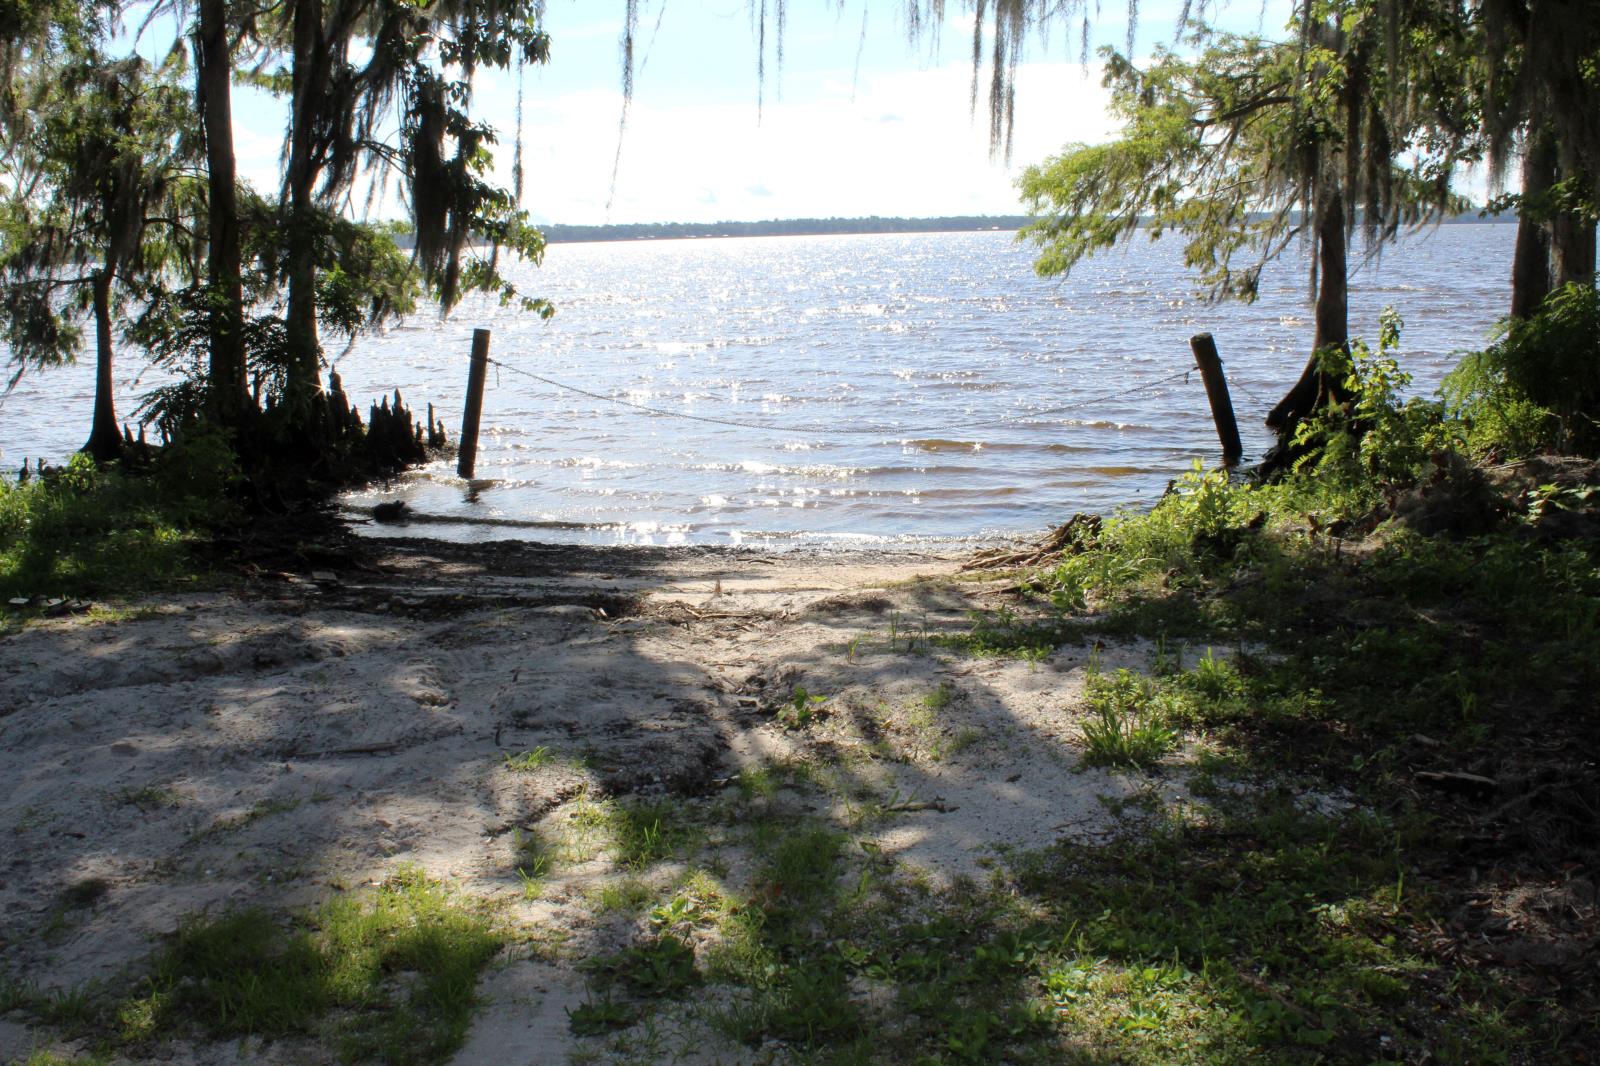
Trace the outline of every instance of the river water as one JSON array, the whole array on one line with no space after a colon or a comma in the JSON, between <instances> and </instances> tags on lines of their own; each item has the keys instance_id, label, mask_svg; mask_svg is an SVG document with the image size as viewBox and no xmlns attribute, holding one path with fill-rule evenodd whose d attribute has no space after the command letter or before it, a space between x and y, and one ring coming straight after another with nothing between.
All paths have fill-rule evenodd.
<instances>
[{"instance_id":1,"label":"river water","mask_svg":"<svg viewBox=\"0 0 1600 1066\"><path fill-rule=\"evenodd\" d=\"M524 290L554 299L560 311L549 323L483 299L466 302L447 322L427 314L333 356L349 394L363 401L398 388L414 408L436 402L453 438L458 428L473 326L493 330L491 367L477 474L469 486L444 462L345 498L352 513L398 498L426 519L408 531L453 539L517 538L598 543L878 544L929 539L977 539L1040 530L1076 512L1148 506L1195 457L1214 463L1219 450L1198 373L1185 378L1193 332L1212 331L1221 351L1250 458L1270 442L1260 418L1301 370L1312 334L1304 260L1291 258L1268 271L1257 303L1212 305L1196 297L1176 240L1143 241L1085 263L1065 282L1034 277L1029 250L1006 232L767 238L553 245L543 267L515 272ZM1375 339L1379 310L1392 304L1406 319L1403 364L1430 393L1459 350L1480 346L1507 303L1514 225L1451 225L1406 239L1353 277L1351 330ZM82 442L92 401L92 366L27 375L0 411L0 462L12 468L26 455L61 456ZM117 377L125 416L152 381L130 353Z\"/></svg>"}]
</instances>

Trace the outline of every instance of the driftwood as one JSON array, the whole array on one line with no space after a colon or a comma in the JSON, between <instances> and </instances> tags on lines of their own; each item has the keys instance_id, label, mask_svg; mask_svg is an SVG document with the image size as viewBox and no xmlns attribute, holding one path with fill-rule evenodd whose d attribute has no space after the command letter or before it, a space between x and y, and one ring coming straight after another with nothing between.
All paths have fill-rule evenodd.
<instances>
[{"instance_id":1,"label":"driftwood","mask_svg":"<svg viewBox=\"0 0 1600 1066\"><path fill-rule=\"evenodd\" d=\"M1079 513L1034 544L1023 548L1007 547L980 551L960 567L960 571L1022 569L1042 566L1059 560L1062 556L1076 554L1092 549L1096 545L1102 524L1098 515Z\"/></svg>"}]
</instances>

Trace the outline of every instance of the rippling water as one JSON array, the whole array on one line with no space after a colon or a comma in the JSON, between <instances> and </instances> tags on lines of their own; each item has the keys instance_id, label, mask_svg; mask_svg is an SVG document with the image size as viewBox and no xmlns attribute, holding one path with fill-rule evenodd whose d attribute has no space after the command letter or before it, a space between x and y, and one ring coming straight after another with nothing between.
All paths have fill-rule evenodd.
<instances>
[{"instance_id":1,"label":"rippling water","mask_svg":"<svg viewBox=\"0 0 1600 1066\"><path fill-rule=\"evenodd\" d=\"M709 240L553 246L543 268L518 279L525 289L554 298L560 311L548 324L487 302L467 303L446 323L422 316L337 357L348 393L364 399L399 387L413 407L433 400L455 434L473 326L493 329L492 355L509 368L490 372L476 482L467 486L443 463L346 499L354 510L397 497L437 520L410 528L428 536L669 543L879 543L886 539L967 538L1041 529L1074 512L1146 505L1196 456L1212 462L1219 450L1198 376L1162 381L1190 366L1189 335L1209 329L1221 349L1249 454L1270 443L1259 420L1300 371L1312 335L1303 263L1291 260L1270 274L1255 305L1208 305L1195 297L1177 241L1143 242L1087 263L1065 282L1035 278L1028 249L1004 232ZM1513 225L1461 225L1411 238L1356 274L1352 294L1352 331L1375 338L1380 308L1394 304L1406 319L1405 361L1423 392L1432 389L1459 349L1478 346L1507 303ZM92 393L91 367L27 377L0 414L0 448L8 466L25 454L61 455L85 436ZM661 417L531 380L510 367L638 405L759 427Z\"/></svg>"}]
</instances>

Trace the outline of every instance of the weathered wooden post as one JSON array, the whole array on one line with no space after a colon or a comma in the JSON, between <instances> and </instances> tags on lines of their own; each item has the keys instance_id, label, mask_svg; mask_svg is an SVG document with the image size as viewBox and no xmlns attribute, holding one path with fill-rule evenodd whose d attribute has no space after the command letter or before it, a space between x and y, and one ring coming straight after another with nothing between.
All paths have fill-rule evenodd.
<instances>
[{"instance_id":1,"label":"weathered wooden post","mask_svg":"<svg viewBox=\"0 0 1600 1066\"><path fill-rule=\"evenodd\" d=\"M1201 333L1191 337L1191 347L1201 374L1223 452L1223 465L1229 467L1236 465L1242 456L1243 449L1221 361L1214 339L1210 333Z\"/></svg>"},{"instance_id":2,"label":"weathered wooden post","mask_svg":"<svg viewBox=\"0 0 1600 1066\"><path fill-rule=\"evenodd\" d=\"M488 329L479 328L474 330L472 351L462 428L458 454L458 476L471 481L475 473L475 463L487 370L490 333Z\"/></svg>"}]
</instances>

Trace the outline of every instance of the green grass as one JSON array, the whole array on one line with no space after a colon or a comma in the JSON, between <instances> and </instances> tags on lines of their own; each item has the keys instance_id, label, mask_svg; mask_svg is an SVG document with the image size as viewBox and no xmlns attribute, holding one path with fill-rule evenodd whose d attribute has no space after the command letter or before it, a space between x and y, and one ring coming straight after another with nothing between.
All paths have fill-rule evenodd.
<instances>
[{"instance_id":1,"label":"green grass","mask_svg":"<svg viewBox=\"0 0 1600 1066\"><path fill-rule=\"evenodd\" d=\"M955 687L948 682L942 680L926 695L922 699L923 706L930 712L939 713L949 708L956 700L958 693Z\"/></svg>"},{"instance_id":2,"label":"green grass","mask_svg":"<svg viewBox=\"0 0 1600 1066\"><path fill-rule=\"evenodd\" d=\"M15 1060L22 1066L102 1066L112 1061L109 1055L101 1054L83 1054L65 1055L49 1050L34 1050L25 1059Z\"/></svg>"},{"instance_id":3,"label":"green grass","mask_svg":"<svg viewBox=\"0 0 1600 1066\"><path fill-rule=\"evenodd\" d=\"M1032 662L1042 661L1063 644L1079 642L1082 638L1084 627L1062 616L1041 621L1024 619L1008 608L1001 609L975 612L968 632L938 634L929 639L937 646L981 657L1019 659Z\"/></svg>"},{"instance_id":4,"label":"green grass","mask_svg":"<svg viewBox=\"0 0 1600 1066\"><path fill-rule=\"evenodd\" d=\"M197 1033L210 1038L312 1036L337 1046L347 1060L416 1063L443 1061L462 1042L469 1022L479 974L505 941L483 910L453 898L445 889L412 870L396 875L369 893L336 899L309 916L287 923L264 911L251 909L189 920L153 961L144 994L121 1003L116 1012L123 1040L141 1042Z\"/></svg>"},{"instance_id":5,"label":"green grass","mask_svg":"<svg viewBox=\"0 0 1600 1066\"><path fill-rule=\"evenodd\" d=\"M133 475L113 468L99 469L82 456L24 484L0 478L0 612L26 617L36 608L8 606L9 599L139 593L189 586L208 577L192 551L210 529L230 516L223 487L226 474L196 446L185 457L174 454L167 466L153 474Z\"/></svg>"},{"instance_id":6,"label":"green grass","mask_svg":"<svg viewBox=\"0 0 1600 1066\"><path fill-rule=\"evenodd\" d=\"M1280 1063L1436 1060L1457 1063L1551 1061L1594 1025L1573 1004L1530 1011L1521 985L1437 955L1428 945L1456 898L1426 867L1434 850L1454 847L1428 812L1354 805L1327 814L1300 798L1321 780L1259 765L1232 708L1213 720L1215 708L1272 701L1285 678L1272 664L1208 652L1180 673L1123 684L1181 708L1191 723L1222 721L1235 744L1203 760L1188 782L1195 799L1167 807L1151 795L1127 806L1125 830L1104 843L1069 843L1005 859L987 882L941 884L900 871L875 847L823 816L764 817L765 786L812 790L830 778L825 766L796 779L782 764L755 770L719 811L748 872L734 889L690 857L690 874L644 903L648 885L632 875L628 912L641 918L632 942L589 962L590 997L570 1018L573 1033L630 1047L661 1012L700 1019L724 1039L756 1049L781 1046L799 1062ZM1274 718L1269 732L1318 726L1319 709Z\"/></svg>"},{"instance_id":7,"label":"green grass","mask_svg":"<svg viewBox=\"0 0 1600 1066\"><path fill-rule=\"evenodd\" d=\"M1086 703L1091 715L1081 728L1084 745L1083 760L1087 765L1135 769L1147 768L1171 750L1180 738L1171 724L1158 683L1123 669L1108 678L1098 673L1089 677L1086 687Z\"/></svg>"},{"instance_id":8,"label":"green grass","mask_svg":"<svg viewBox=\"0 0 1600 1066\"><path fill-rule=\"evenodd\" d=\"M19 977L9 973L0 973L0 1016L24 1008L32 1001L33 989Z\"/></svg>"},{"instance_id":9,"label":"green grass","mask_svg":"<svg viewBox=\"0 0 1600 1066\"><path fill-rule=\"evenodd\" d=\"M531 832L516 831L513 862L530 895L537 894L538 882L561 869L604 857L626 871L640 873L661 862L693 852L704 839L705 829L680 802L669 799L629 799L596 798L584 792L565 805L556 817ZM618 901L606 909L631 909Z\"/></svg>"},{"instance_id":10,"label":"green grass","mask_svg":"<svg viewBox=\"0 0 1600 1066\"><path fill-rule=\"evenodd\" d=\"M508 771L520 773L536 771L554 761L554 756L548 747L542 746L534 749L516 754L505 753L503 764Z\"/></svg>"},{"instance_id":11,"label":"green grass","mask_svg":"<svg viewBox=\"0 0 1600 1066\"><path fill-rule=\"evenodd\" d=\"M191 836L191 840L201 840L206 838L240 831L266 818L293 811L299 807L301 802L298 798L285 798L275 800L263 799L258 801L247 810L239 814L223 818L197 831Z\"/></svg>"}]
</instances>

